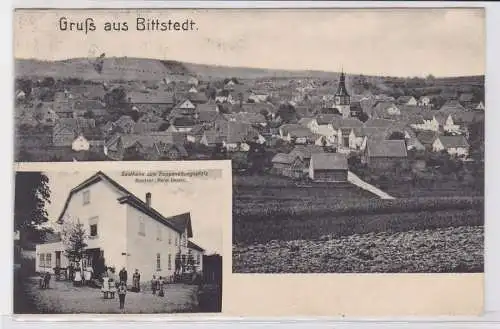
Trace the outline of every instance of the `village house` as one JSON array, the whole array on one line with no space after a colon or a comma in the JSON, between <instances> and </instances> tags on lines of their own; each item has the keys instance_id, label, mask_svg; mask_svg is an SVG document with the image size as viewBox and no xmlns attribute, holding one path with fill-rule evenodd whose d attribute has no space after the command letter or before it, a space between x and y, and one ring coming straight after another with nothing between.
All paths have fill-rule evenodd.
<instances>
[{"instance_id":1,"label":"village house","mask_svg":"<svg viewBox=\"0 0 500 329\"><path fill-rule=\"evenodd\" d=\"M50 103L39 103L35 108L35 116L39 119L40 123L47 125L54 125L60 117L57 114L50 105Z\"/></svg>"},{"instance_id":2,"label":"village house","mask_svg":"<svg viewBox=\"0 0 500 329\"><path fill-rule=\"evenodd\" d=\"M439 130L440 124L436 118L436 116L431 113L423 113L423 114L419 116L415 119L411 125L411 127L417 130L426 130L433 131L437 132Z\"/></svg>"},{"instance_id":3,"label":"village house","mask_svg":"<svg viewBox=\"0 0 500 329\"><path fill-rule=\"evenodd\" d=\"M170 116L171 117L190 116L194 116L196 112L196 106L191 100L187 99L185 99L175 106L173 110L171 111Z\"/></svg>"},{"instance_id":4,"label":"village house","mask_svg":"<svg viewBox=\"0 0 500 329\"><path fill-rule=\"evenodd\" d=\"M189 85L194 86L198 86L199 82L199 80L195 77L189 77L188 81L187 82Z\"/></svg>"},{"instance_id":5,"label":"village house","mask_svg":"<svg viewBox=\"0 0 500 329\"><path fill-rule=\"evenodd\" d=\"M377 102L371 111L371 116L375 118L387 119L394 120L399 120L401 115L401 111L400 108L393 103L391 102Z\"/></svg>"},{"instance_id":6,"label":"village house","mask_svg":"<svg viewBox=\"0 0 500 329\"><path fill-rule=\"evenodd\" d=\"M431 105L431 100L433 99L429 96L424 96L426 95L422 96L421 96L418 101L418 106L427 107Z\"/></svg>"},{"instance_id":7,"label":"village house","mask_svg":"<svg viewBox=\"0 0 500 329\"><path fill-rule=\"evenodd\" d=\"M72 146L73 142L78 135L89 131L90 129L92 135L94 132L95 124L95 120L91 119L77 118L72 119L70 118L63 119L59 119L57 123L52 127L52 142L53 146L60 147Z\"/></svg>"},{"instance_id":8,"label":"village house","mask_svg":"<svg viewBox=\"0 0 500 329\"><path fill-rule=\"evenodd\" d=\"M127 93L128 101L137 111L142 112L149 112L154 111L158 115L162 115L167 112L171 110L174 105L174 93L162 91L164 92L154 91L146 92L136 91L132 91Z\"/></svg>"},{"instance_id":9,"label":"village house","mask_svg":"<svg viewBox=\"0 0 500 329\"><path fill-rule=\"evenodd\" d=\"M448 115L445 122L443 126L443 130L451 134L460 134L460 126L455 124L453 118L451 114L449 115Z\"/></svg>"},{"instance_id":10,"label":"village house","mask_svg":"<svg viewBox=\"0 0 500 329\"><path fill-rule=\"evenodd\" d=\"M412 96L401 96L397 99L397 103L402 105L406 105L415 106L418 104L417 100Z\"/></svg>"},{"instance_id":11,"label":"village house","mask_svg":"<svg viewBox=\"0 0 500 329\"><path fill-rule=\"evenodd\" d=\"M404 168L408 166L407 157L407 148L404 140L368 140L365 150L362 156L362 162L372 168L387 170L391 169L397 166Z\"/></svg>"},{"instance_id":12,"label":"village house","mask_svg":"<svg viewBox=\"0 0 500 329\"><path fill-rule=\"evenodd\" d=\"M299 178L304 177L304 168L305 166L303 162L297 155L291 154L278 153L273 157L271 162L273 166L272 171L275 174L293 178Z\"/></svg>"},{"instance_id":13,"label":"village house","mask_svg":"<svg viewBox=\"0 0 500 329\"><path fill-rule=\"evenodd\" d=\"M258 131L249 124L237 122L227 122L227 136L222 137L223 146L227 151L234 152L240 151L244 152L248 152L250 149L250 143L257 143L262 144L266 141L264 137L260 135Z\"/></svg>"},{"instance_id":14,"label":"village house","mask_svg":"<svg viewBox=\"0 0 500 329\"><path fill-rule=\"evenodd\" d=\"M432 145L432 151L437 152L446 151L448 154L459 157L467 157L469 153L469 144L464 136L459 135L457 136L440 136L436 138Z\"/></svg>"},{"instance_id":15,"label":"village house","mask_svg":"<svg viewBox=\"0 0 500 329\"><path fill-rule=\"evenodd\" d=\"M307 128L312 132L314 133L318 133L319 129L319 126L317 120L314 118L301 118L298 123L303 126Z\"/></svg>"},{"instance_id":16,"label":"village house","mask_svg":"<svg viewBox=\"0 0 500 329\"><path fill-rule=\"evenodd\" d=\"M81 266L85 267L89 266L94 267L94 273L99 274L96 266L102 257L106 266L113 267L119 270L124 267L130 274L138 269L144 281L148 281L153 275L166 277L170 277L174 274L176 256L185 264L190 254L200 253L200 249L188 244L193 235L190 212L171 216L164 216L153 207L151 193L146 193L144 201L131 193L121 185L103 173L98 172L71 190L67 198L58 220L60 225L78 220L83 226L88 235L87 244ZM54 272L53 268L65 268L70 265L70 261L65 254L65 246L63 240L36 245L36 270L40 272ZM195 265L198 272L203 272L202 262ZM196 250L190 250L190 246Z\"/></svg>"},{"instance_id":17,"label":"village house","mask_svg":"<svg viewBox=\"0 0 500 329\"><path fill-rule=\"evenodd\" d=\"M152 132L141 134L125 134L117 133L110 137L105 143L103 149L105 155L112 160L122 160L127 153L132 151L153 158L151 159L165 158L169 158L173 157L174 159L187 157L187 153L185 150L184 145L187 141L185 133L179 132L168 132ZM175 148L171 148L170 145L175 145ZM171 152L175 152L172 156Z\"/></svg>"},{"instance_id":18,"label":"village house","mask_svg":"<svg viewBox=\"0 0 500 329\"><path fill-rule=\"evenodd\" d=\"M175 117L170 123L170 125L167 130L169 132L188 132L193 129L196 123L195 120L189 117Z\"/></svg>"},{"instance_id":19,"label":"village house","mask_svg":"<svg viewBox=\"0 0 500 329\"><path fill-rule=\"evenodd\" d=\"M310 161L313 154L321 153L325 153L323 147L316 145L298 145L294 147L294 149L288 154L293 157L297 156L303 163L304 164L303 171L307 173L309 169Z\"/></svg>"},{"instance_id":20,"label":"village house","mask_svg":"<svg viewBox=\"0 0 500 329\"><path fill-rule=\"evenodd\" d=\"M348 165L347 156L343 154L337 153L316 153L312 154L309 167L309 176L311 180L318 182L346 182L348 175Z\"/></svg>"}]
</instances>

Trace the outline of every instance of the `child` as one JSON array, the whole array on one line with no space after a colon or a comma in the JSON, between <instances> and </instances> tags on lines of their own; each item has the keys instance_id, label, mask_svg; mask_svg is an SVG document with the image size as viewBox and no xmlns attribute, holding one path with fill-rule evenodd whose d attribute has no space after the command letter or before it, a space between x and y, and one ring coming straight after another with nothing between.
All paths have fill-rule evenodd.
<instances>
[{"instance_id":1,"label":"child","mask_svg":"<svg viewBox=\"0 0 500 329\"><path fill-rule=\"evenodd\" d=\"M159 292L158 296L160 297L164 297L164 281L162 277L163 276L160 276L158 281L159 285Z\"/></svg>"},{"instance_id":2,"label":"child","mask_svg":"<svg viewBox=\"0 0 500 329\"><path fill-rule=\"evenodd\" d=\"M124 307L126 292L127 294L127 289L126 285L124 281L121 281L118 288L118 293L120 306L120 310L124 311Z\"/></svg>"},{"instance_id":3,"label":"child","mask_svg":"<svg viewBox=\"0 0 500 329\"><path fill-rule=\"evenodd\" d=\"M155 275L153 275L153 277L151 281L151 287L153 295L156 295L157 285L158 282Z\"/></svg>"}]
</instances>

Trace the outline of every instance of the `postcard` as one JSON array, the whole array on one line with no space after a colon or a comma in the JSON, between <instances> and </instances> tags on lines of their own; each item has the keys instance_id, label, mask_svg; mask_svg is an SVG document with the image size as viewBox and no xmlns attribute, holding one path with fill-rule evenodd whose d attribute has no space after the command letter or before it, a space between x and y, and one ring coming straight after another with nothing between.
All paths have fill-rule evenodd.
<instances>
[{"instance_id":1,"label":"postcard","mask_svg":"<svg viewBox=\"0 0 500 329\"><path fill-rule=\"evenodd\" d=\"M227 200L218 199L209 207L230 202L233 216L219 218L213 229L223 241L216 251L223 258L224 288L221 316L329 316L468 315L481 313L483 305L484 258L485 40L485 8L470 8L249 9L115 9L111 10L19 9L14 13L15 101L15 162L28 165L47 162L68 166L75 163L94 163L93 172L77 173L81 181L68 180L64 166L48 182L68 193L87 181L111 179L121 186L131 177L115 177L117 170L101 171L99 163L111 163L118 167L142 162L170 168L193 162L203 164L221 160L231 164L232 182ZM168 243L163 252L148 249L146 258L124 239L122 247L104 251L104 258L118 275L125 266L127 287L153 296L141 282L155 277L175 281L179 259ZM58 245L30 249L37 254L35 272L68 267L62 236ZM199 202L185 202L193 225L208 224L217 217L213 212L205 222L194 217L194 211L217 195L208 195ZM81 220L88 234L99 234L102 215L88 213ZM147 206L146 192L151 192L153 205L159 194L168 207L171 191L139 191L133 196ZM102 247L85 247L91 253L78 264L81 268L102 261ZM191 243L204 250L212 243L194 225ZM179 180L182 187L184 177L142 177L137 187L149 186L149 179ZM127 294L124 310L139 312L142 306L127 306L138 292ZM148 312L182 312L174 308L151 308ZM168 221L181 213L157 211ZM142 238L140 227L132 228L135 242ZM142 279L134 289L136 267ZM216 181L203 180L215 191ZM174 305L183 304L180 291ZM116 206L129 206L115 197ZM37 293L48 295L50 288ZM75 277L68 272L62 278Z\"/></svg>"}]
</instances>

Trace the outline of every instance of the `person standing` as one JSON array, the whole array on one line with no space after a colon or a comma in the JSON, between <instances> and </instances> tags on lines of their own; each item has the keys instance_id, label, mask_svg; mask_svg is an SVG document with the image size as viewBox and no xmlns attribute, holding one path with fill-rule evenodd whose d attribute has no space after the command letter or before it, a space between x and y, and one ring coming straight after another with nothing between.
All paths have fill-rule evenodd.
<instances>
[{"instance_id":1,"label":"person standing","mask_svg":"<svg viewBox=\"0 0 500 329\"><path fill-rule=\"evenodd\" d=\"M164 297L164 280L162 276L160 276L158 282L159 287L159 291L158 296L160 297Z\"/></svg>"},{"instance_id":2,"label":"person standing","mask_svg":"<svg viewBox=\"0 0 500 329\"><path fill-rule=\"evenodd\" d=\"M127 288L125 282L123 281L121 281L118 288L118 291L120 309L122 312L122 313L124 312L124 308L125 298L127 292Z\"/></svg>"},{"instance_id":3,"label":"person standing","mask_svg":"<svg viewBox=\"0 0 500 329\"><path fill-rule=\"evenodd\" d=\"M140 274L138 270L139 269L135 269L135 271L133 275L133 288L135 292L139 292L140 290Z\"/></svg>"},{"instance_id":4,"label":"person standing","mask_svg":"<svg viewBox=\"0 0 500 329\"><path fill-rule=\"evenodd\" d=\"M124 266L120 271L119 274L119 276L120 282L124 282L126 287L127 283L128 275L126 270Z\"/></svg>"},{"instance_id":5,"label":"person standing","mask_svg":"<svg viewBox=\"0 0 500 329\"><path fill-rule=\"evenodd\" d=\"M153 275L153 277L151 281L151 287L153 296L154 295L156 295L158 280L157 280L155 275Z\"/></svg>"}]
</instances>

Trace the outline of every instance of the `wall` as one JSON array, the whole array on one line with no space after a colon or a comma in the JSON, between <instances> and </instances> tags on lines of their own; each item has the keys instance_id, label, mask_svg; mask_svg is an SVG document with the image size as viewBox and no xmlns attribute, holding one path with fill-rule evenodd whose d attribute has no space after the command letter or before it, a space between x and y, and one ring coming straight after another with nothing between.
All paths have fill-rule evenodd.
<instances>
[{"instance_id":1,"label":"wall","mask_svg":"<svg viewBox=\"0 0 500 329\"><path fill-rule=\"evenodd\" d=\"M126 267L130 277L135 269L138 269L141 275L141 281L149 282L153 275L160 276L169 276L173 274L175 269L175 256L179 247L176 243L180 244L180 234L167 226L162 224L138 210L128 205L126 206L127 230L126 234L127 244L127 265ZM156 267L157 253L160 253L161 267L161 271L157 271ZM139 234L139 230L141 219L143 219L145 235ZM157 240L157 231L160 227L161 233L161 240ZM168 267L168 255L171 255L171 263L170 270Z\"/></svg>"},{"instance_id":2,"label":"wall","mask_svg":"<svg viewBox=\"0 0 500 329\"><path fill-rule=\"evenodd\" d=\"M64 247L62 242L54 242L50 243L40 244L36 246L35 270L38 272L47 272L54 273L53 269L56 265L56 260L55 251L61 251L61 267L68 267L68 261L64 254ZM45 255L51 253L51 262L49 267L41 267L40 260L40 255L43 254Z\"/></svg>"}]
</instances>

